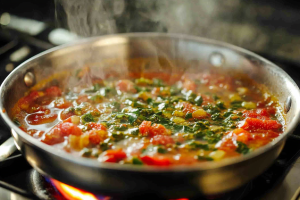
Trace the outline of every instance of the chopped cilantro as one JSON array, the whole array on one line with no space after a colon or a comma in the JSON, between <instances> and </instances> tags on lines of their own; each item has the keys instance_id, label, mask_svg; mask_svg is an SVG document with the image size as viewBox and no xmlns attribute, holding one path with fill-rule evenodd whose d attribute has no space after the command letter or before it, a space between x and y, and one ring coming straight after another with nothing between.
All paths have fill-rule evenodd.
<instances>
[{"instance_id":1,"label":"chopped cilantro","mask_svg":"<svg viewBox=\"0 0 300 200\"><path fill-rule=\"evenodd\" d=\"M226 108L223 101L217 101L216 105L219 109L224 110L222 109L226 109Z\"/></svg>"},{"instance_id":2,"label":"chopped cilantro","mask_svg":"<svg viewBox=\"0 0 300 200\"><path fill-rule=\"evenodd\" d=\"M218 107L216 106L214 106L210 104L208 105L203 106L203 109L210 114L213 114L221 112L220 111Z\"/></svg>"},{"instance_id":3,"label":"chopped cilantro","mask_svg":"<svg viewBox=\"0 0 300 200\"><path fill-rule=\"evenodd\" d=\"M90 113L86 113L88 114L83 115L81 118L83 122L83 123L90 122L95 122L95 120L92 114Z\"/></svg>"},{"instance_id":4,"label":"chopped cilantro","mask_svg":"<svg viewBox=\"0 0 300 200\"><path fill-rule=\"evenodd\" d=\"M189 143L189 147L193 150L203 149L204 150L209 150L209 148L208 144L203 144L199 142L195 141L191 141L193 142Z\"/></svg>"},{"instance_id":5,"label":"chopped cilantro","mask_svg":"<svg viewBox=\"0 0 300 200\"><path fill-rule=\"evenodd\" d=\"M91 156L92 150L87 148L83 148L80 152L80 155L84 157L88 157Z\"/></svg>"},{"instance_id":6,"label":"chopped cilantro","mask_svg":"<svg viewBox=\"0 0 300 200\"><path fill-rule=\"evenodd\" d=\"M16 118L14 118L13 121L17 126L20 126L21 125L18 119Z\"/></svg>"},{"instance_id":7,"label":"chopped cilantro","mask_svg":"<svg viewBox=\"0 0 300 200\"><path fill-rule=\"evenodd\" d=\"M143 163L139 158L135 157L132 159L132 164L137 165L143 165Z\"/></svg>"},{"instance_id":8,"label":"chopped cilantro","mask_svg":"<svg viewBox=\"0 0 300 200\"><path fill-rule=\"evenodd\" d=\"M112 137L113 137L115 141L119 141L123 139L124 139L124 133L119 131L115 132L112 133Z\"/></svg>"},{"instance_id":9,"label":"chopped cilantro","mask_svg":"<svg viewBox=\"0 0 300 200\"><path fill-rule=\"evenodd\" d=\"M205 161L213 161L213 158L206 156L202 156L198 155L197 158L198 160Z\"/></svg>"},{"instance_id":10,"label":"chopped cilantro","mask_svg":"<svg viewBox=\"0 0 300 200\"><path fill-rule=\"evenodd\" d=\"M129 131L131 135L136 136L137 136L139 132L139 128L131 128L133 129L129 129L131 130Z\"/></svg>"},{"instance_id":11,"label":"chopped cilantro","mask_svg":"<svg viewBox=\"0 0 300 200\"><path fill-rule=\"evenodd\" d=\"M246 154L250 152L250 150L247 145L241 142L237 141L238 146L236 150L236 152L240 153L241 154Z\"/></svg>"},{"instance_id":12,"label":"chopped cilantro","mask_svg":"<svg viewBox=\"0 0 300 200\"><path fill-rule=\"evenodd\" d=\"M242 108L242 101L235 101L231 102L231 108L235 109Z\"/></svg>"},{"instance_id":13,"label":"chopped cilantro","mask_svg":"<svg viewBox=\"0 0 300 200\"><path fill-rule=\"evenodd\" d=\"M132 124L137 120L138 116L137 114L131 113L127 113L126 115L128 116L128 120L130 124Z\"/></svg>"},{"instance_id":14,"label":"chopped cilantro","mask_svg":"<svg viewBox=\"0 0 300 200\"><path fill-rule=\"evenodd\" d=\"M197 106L201 106L203 102L203 100L202 96L198 96L194 99L194 102Z\"/></svg>"},{"instance_id":15,"label":"chopped cilantro","mask_svg":"<svg viewBox=\"0 0 300 200\"><path fill-rule=\"evenodd\" d=\"M157 150L158 153L163 154L167 153L167 150L166 149L162 147L158 147Z\"/></svg>"},{"instance_id":16,"label":"chopped cilantro","mask_svg":"<svg viewBox=\"0 0 300 200\"><path fill-rule=\"evenodd\" d=\"M101 143L100 144L100 149L103 151L105 151L109 149L109 144L105 142Z\"/></svg>"},{"instance_id":17,"label":"chopped cilantro","mask_svg":"<svg viewBox=\"0 0 300 200\"><path fill-rule=\"evenodd\" d=\"M192 113L188 113L185 115L185 119L189 119L193 118L192 115Z\"/></svg>"}]
</instances>

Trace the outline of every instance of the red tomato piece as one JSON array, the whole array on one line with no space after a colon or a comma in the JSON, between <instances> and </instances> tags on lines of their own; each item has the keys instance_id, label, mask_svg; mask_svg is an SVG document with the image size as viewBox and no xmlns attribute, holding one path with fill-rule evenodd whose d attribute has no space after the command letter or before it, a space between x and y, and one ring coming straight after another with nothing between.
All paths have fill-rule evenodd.
<instances>
[{"instance_id":1,"label":"red tomato piece","mask_svg":"<svg viewBox=\"0 0 300 200\"><path fill-rule=\"evenodd\" d=\"M43 139L42 137L41 141L49 145L52 145L63 142L64 140L63 136L61 135L61 131L59 127L55 127L51 129L48 133L44 134Z\"/></svg>"},{"instance_id":2,"label":"red tomato piece","mask_svg":"<svg viewBox=\"0 0 300 200\"><path fill-rule=\"evenodd\" d=\"M253 134L252 132L252 136L254 140L270 139L272 139L276 138L281 134L271 130L256 130Z\"/></svg>"},{"instance_id":3,"label":"red tomato piece","mask_svg":"<svg viewBox=\"0 0 300 200\"><path fill-rule=\"evenodd\" d=\"M104 125L99 123L90 122L86 125L91 129L100 130L105 130L106 132L107 129Z\"/></svg>"},{"instance_id":4,"label":"red tomato piece","mask_svg":"<svg viewBox=\"0 0 300 200\"><path fill-rule=\"evenodd\" d=\"M154 87L151 92L152 94L157 96L160 92L160 87Z\"/></svg>"},{"instance_id":5,"label":"red tomato piece","mask_svg":"<svg viewBox=\"0 0 300 200\"><path fill-rule=\"evenodd\" d=\"M196 110L192 104L186 102L182 102L183 110L184 113L193 113L195 110L196 112Z\"/></svg>"},{"instance_id":6,"label":"red tomato piece","mask_svg":"<svg viewBox=\"0 0 300 200\"><path fill-rule=\"evenodd\" d=\"M62 136L63 134L63 136L74 135L78 135L76 136L82 135L82 130L76 125L72 123L66 122L64 123L62 123L58 125L58 128L60 128Z\"/></svg>"},{"instance_id":7,"label":"red tomato piece","mask_svg":"<svg viewBox=\"0 0 300 200\"><path fill-rule=\"evenodd\" d=\"M219 144L218 142L219 146L218 144L218 149L226 151L235 151L235 150L237 147L233 141L232 138L224 138Z\"/></svg>"},{"instance_id":8,"label":"red tomato piece","mask_svg":"<svg viewBox=\"0 0 300 200\"><path fill-rule=\"evenodd\" d=\"M62 94L61 89L56 86L52 86L48 88L45 90L47 96L58 97L56 96L61 96Z\"/></svg>"},{"instance_id":9,"label":"red tomato piece","mask_svg":"<svg viewBox=\"0 0 300 200\"><path fill-rule=\"evenodd\" d=\"M152 157L145 155L147 156L143 156L139 158L144 162L142 163L144 163L148 165L157 166L169 166L171 163L169 158L161 156L156 157Z\"/></svg>"},{"instance_id":10,"label":"red tomato piece","mask_svg":"<svg viewBox=\"0 0 300 200\"><path fill-rule=\"evenodd\" d=\"M155 135L151 140L150 142L155 145L163 145L174 144L174 141L172 137L164 135Z\"/></svg>"},{"instance_id":11,"label":"red tomato piece","mask_svg":"<svg viewBox=\"0 0 300 200\"><path fill-rule=\"evenodd\" d=\"M242 142L246 144L247 144L250 139L251 141L251 134L247 131L243 129L239 128L240 129L236 129L232 131L233 137L234 137L236 141Z\"/></svg>"},{"instance_id":12,"label":"red tomato piece","mask_svg":"<svg viewBox=\"0 0 300 200\"><path fill-rule=\"evenodd\" d=\"M89 133L89 141L92 143L97 145L98 144L103 141L107 138L107 132L104 130L90 130Z\"/></svg>"},{"instance_id":13,"label":"red tomato piece","mask_svg":"<svg viewBox=\"0 0 300 200\"><path fill-rule=\"evenodd\" d=\"M23 98L19 100L18 104L20 108L24 110L28 109L29 105L35 101L33 100L35 100L44 95L44 93L43 92L33 91L31 92L30 93L30 94Z\"/></svg>"},{"instance_id":14,"label":"red tomato piece","mask_svg":"<svg viewBox=\"0 0 300 200\"><path fill-rule=\"evenodd\" d=\"M62 111L60 116L62 120L64 120L68 119L72 116L75 115L74 112L70 112L68 109L64 109L66 110Z\"/></svg>"},{"instance_id":15,"label":"red tomato piece","mask_svg":"<svg viewBox=\"0 0 300 200\"><path fill-rule=\"evenodd\" d=\"M148 135L150 131L151 125L151 121L144 121L140 124L139 128L139 132L144 136L148 136Z\"/></svg>"},{"instance_id":16,"label":"red tomato piece","mask_svg":"<svg viewBox=\"0 0 300 200\"><path fill-rule=\"evenodd\" d=\"M116 84L116 89L121 91L124 92L134 92L132 93L136 92L136 89L134 87L134 83L132 81L128 80L119 80Z\"/></svg>"},{"instance_id":17,"label":"red tomato piece","mask_svg":"<svg viewBox=\"0 0 300 200\"><path fill-rule=\"evenodd\" d=\"M277 110L275 109L277 108L271 107L266 107L267 110L269 114L274 115L275 115Z\"/></svg>"},{"instance_id":18,"label":"red tomato piece","mask_svg":"<svg viewBox=\"0 0 300 200\"><path fill-rule=\"evenodd\" d=\"M283 126L280 123L274 120L263 120L255 118L247 118L242 122L240 123L239 127L244 129L247 130L255 130L259 129L266 130L275 130L280 128Z\"/></svg>"},{"instance_id":19,"label":"red tomato piece","mask_svg":"<svg viewBox=\"0 0 300 200\"><path fill-rule=\"evenodd\" d=\"M94 144L99 144L101 140L101 139L98 133L97 132L92 130L92 131L89 132L89 141Z\"/></svg>"},{"instance_id":20,"label":"red tomato piece","mask_svg":"<svg viewBox=\"0 0 300 200\"><path fill-rule=\"evenodd\" d=\"M49 114L41 113L37 113L35 114L30 114L27 118L27 122L32 125L37 125L41 124L50 123L57 119L57 114Z\"/></svg>"},{"instance_id":21,"label":"red tomato piece","mask_svg":"<svg viewBox=\"0 0 300 200\"><path fill-rule=\"evenodd\" d=\"M127 156L125 152L124 153L122 149L117 149L119 150L108 150L106 151L104 156L103 159L104 162L118 162L126 158Z\"/></svg>"},{"instance_id":22,"label":"red tomato piece","mask_svg":"<svg viewBox=\"0 0 300 200\"><path fill-rule=\"evenodd\" d=\"M54 106L57 108L64 109L69 107L73 104L71 102L67 101L63 98L60 98L54 101Z\"/></svg>"},{"instance_id":23,"label":"red tomato piece","mask_svg":"<svg viewBox=\"0 0 300 200\"><path fill-rule=\"evenodd\" d=\"M243 111L243 116L246 117L254 118L265 119L269 119L270 116L267 110L268 109L263 108L261 109L251 110L247 110Z\"/></svg>"},{"instance_id":24,"label":"red tomato piece","mask_svg":"<svg viewBox=\"0 0 300 200\"><path fill-rule=\"evenodd\" d=\"M192 90L194 93L196 91L197 87L196 83L193 81L189 79L185 79L183 82L183 88L187 90L187 91Z\"/></svg>"},{"instance_id":25,"label":"red tomato piece","mask_svg":"<svg viewBox=\"0 0 300 200\"><path fill-rule=\"evenodd\" d=\"M210 96L202 94L201 96L203 100L202 106L203 105L207 105L213 102L213 100Z\"/></svg>"},{"instance_id":26,"label":"red tomato piece","mask_svg":"<svg viewBox=\"0 0 300 200\"><path fill-rule=\"evenodd\" d=\"M85 102L87 102L89 100L87 95L80 95L80 97L79 95L76 101L76 102L80 104L80 103Z\"/></svg>"},{"instance_id":27,"label":"red tomato piece","mask_svg":"<svg viewBox=\"0 0 300 200\"><path fill-rule=\"evenodd\" d=\"M154 124L150 127L149 136L152 137L156 135L162 135L167 132L167 130L163 125L159 124Z\"/></svg>"}]
</instances>

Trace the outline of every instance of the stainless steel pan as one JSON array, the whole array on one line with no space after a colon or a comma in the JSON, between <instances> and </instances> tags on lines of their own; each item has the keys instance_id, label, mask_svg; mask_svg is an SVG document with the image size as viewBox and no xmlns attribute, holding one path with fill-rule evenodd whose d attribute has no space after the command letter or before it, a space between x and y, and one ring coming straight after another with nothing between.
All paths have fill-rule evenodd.
<instances>
[{"instance_id":1,"label":"stainless steel pan","mask_svg":"<svg viewBox=\"0 0 300 200\"><path fill-rule=\"evenodd\" d=\"M16 145L31 165L41 173L65 183L92 192L123 195L154 194L169 198L188 197L200 194L207 195L226 192L242 185L261 173L268 168L277 157L281 151L288 135L292 133L299 121L300 107L299 101L300 97L299 89L293 80L281 69L272 63L249 51L227 44L211 40L189 36L155 33L136 33L128 34L111 35L83 40L75 43L54 48L40 54L28 60L15 69L3 82L0 91L1 97L0 108L2 117L11 128ZM199 166L159 168L145 166L141 167L137 166L100 163L96 160L75 157L38 141L19 129L12 121L10 117L10 111L12 107L24 94L33 85L55 73L83 66L87 63L98 63L103 69L107 69L102 62L108 59L116 59L122 62L117 66L109 66L108 69L113 69L118 73L124 74L139 67L128 66L126 60L137 57L152 58L156 59L153 65L146 66L150 69L164 71L171 73L175 71L186 72L190 70L199 71L210 67L232 73L242 72L248 75L258 82L264 84L279 100L286 113L286 130L278 139L250 154L238 158L228 159L218 162L209 162ZM161 58L167 63L168 67L160 67Z\"/></svg>"}]
</instances>

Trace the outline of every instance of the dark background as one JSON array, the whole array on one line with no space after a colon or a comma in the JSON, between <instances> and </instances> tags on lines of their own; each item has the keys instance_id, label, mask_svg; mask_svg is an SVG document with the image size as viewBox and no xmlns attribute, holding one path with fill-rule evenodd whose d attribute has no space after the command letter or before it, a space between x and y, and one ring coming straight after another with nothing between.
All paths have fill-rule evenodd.
<instances>
[{"instance_id":1,"label":"dark background","mask_svg":"<svg viewBox=\"0 0 300 200\"><path fill-rule=\"evenodd\" d=\"M83 24L89 28L94 26L93 15L87 11L88 18L84 18L85 14L82 7L93 7L95 2L102 2L103 9L97 13L102 15L104 9L106 16L112 21L115 26L114 32L122 33L127 32L165 32L180 33L200 36L220 40L234 44L256 52L280 57L299 62L300 60L299 52L300 46L300 1L282 0L277 1L265 0L229 0L225 1L217 0L149 0L145 1L135 0L65 0L56 0L56 5L54 0L1 0L0 5L0 13L7 12L15 15L46 22L51 27L63 27L83 36L90 36L108 34L113 32L108 31L103 27L93 31L85 31L81 30ZM71 1L75 3L71 13L65 10L63 4ZM82 16L83 22L77 24L76 20Z\"/></svg>"}]
</instances>

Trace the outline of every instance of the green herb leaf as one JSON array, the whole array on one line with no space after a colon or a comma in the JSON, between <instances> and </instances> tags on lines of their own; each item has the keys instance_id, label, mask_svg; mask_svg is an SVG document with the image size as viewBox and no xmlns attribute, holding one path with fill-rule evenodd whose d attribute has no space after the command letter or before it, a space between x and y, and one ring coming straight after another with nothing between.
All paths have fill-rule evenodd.
<instances>
[{"instance_id":1,"label":"green herb leaf","mask_svg":"<svg viewBox=\"0 0 300 200\"><path fill-rule=\"evenodd\" d=\"M143 165L143 162L138 158L134 157L132 160L132 164L137 165Z\"/></svg>"},{"instance_id":2,"label":"green herb leaf","mask_svg":"<svg viewBox=\"0 0 300 200\"><path fill-rule=\"evenodd\" d=\"M166 149L162 147L158 147L157 150L158 153L163 154L167 153L167 150Z\"/></svg>"},{"instance_id":3,"label":"green herb leaf","mask_svg":"<svg viewBox=\"0 0 300 200\"><path fill-rule=\"evenodd\" d=\"M203 102L203 100L202 96L198 96L194 99L194 102L197 106L201 106Z\"/></svg>"},{"instance_id":4,"label":"green herb leaf","mask_svg":"<svg viewBox=\"0 0 300 200\"><path fill-rule=\"evenodd\" d=\"M195 141L191 141L193 142L189 143L190 148L193 150L203 149L204 150L209 150L209 146L207 144L203 144L199 142Z\"/></svg>"},{"instance_id":5,"label":"green herb leaf","mask_svg":"<svg viewBox=\"0 0 300 200\"><path fill-rule=\"evenodd\" d=\"M138 116L137 114L131 113L127 113L126 115L128 116L128 120L130 124L132 124L137 120Z\"/></svg>"},{"instance_id":6,"label":"green herb leaf","mask_svg":"<svg viewBox=\"0 0 300 200\"><path fill-rule=\"evenodd\" d=\"M13 121L17 126L20 126L21 125L18 119L16 118L14 118Z\"/></svg>"},{"instance_id":7,"label":"green herb leaf","mask_svg":"<svg viewBox=\"0 0 300 200\"><path fill-rule=\"evenodd\" d=\"M237 141L238 146L236 150L236 152L240 153L241 154L246 154L250 152L250 150L247 145L241 142Z\"/></svg>"},{"instance_id":8,"label":"green herb leaf","mask_svg":"<svg viewBox=\"0 0 300 200\"><path fill-rule=\"evenodd\" d=\"M133 129L129 129L131 130L129 131L131 135L136 136L137 136L139 132L139 128L131 128Z\"/></svg>"},{"instance_id":9,"label":"green herb leaf","mask_svg":"<svg viewBox=\"0 0 300 200\"><path fill-rule=\"evenodd\" d=\"M80 155L84 157L88 157L91 156L92 150L87 148L83 148L80 152Z\"/></svg>"},{"instance_id":10,"label":"green herb leaf","mask_svg":"<svg viewBox=\"0 0 300 200\"><path fill-rule=\"evenodd\" d=\"M189 119L193 118L192 115L192 113L188 113L185 115L185 119Z\"/></svg>"},{"instance_id":11,"label":"green herb leaf","mask_svg":"<svg viewBox=\"0 0 300 200\"><path fill-rule=\"evenodd\" d=\"M204 160L205 161L213 161L213 158L206 156L199 156L198 154L197 159L202 161Z\"/></svg>"},{"instance_id":12,"label":"green herb leaf","mask_svg":"<svg viewBox=\"0 0 300 200\"><path fill-rule=\"evenodd\" d=\"M95 120L92 114L90 113L86 113L88 114L83 115L81 118L83 122L83 123L90 122L95 122Z\"/></svg>"},{"instance_id":13,"label":"green herb leaf","mask_svg":"<svg viewBox=\"0 0 300 200\"><path fill-rule=\"evenodd\" d=\"M242 108L242 101L235 101L231 102L231 108L234 109Z\"/></svg>"}]
</instances>

